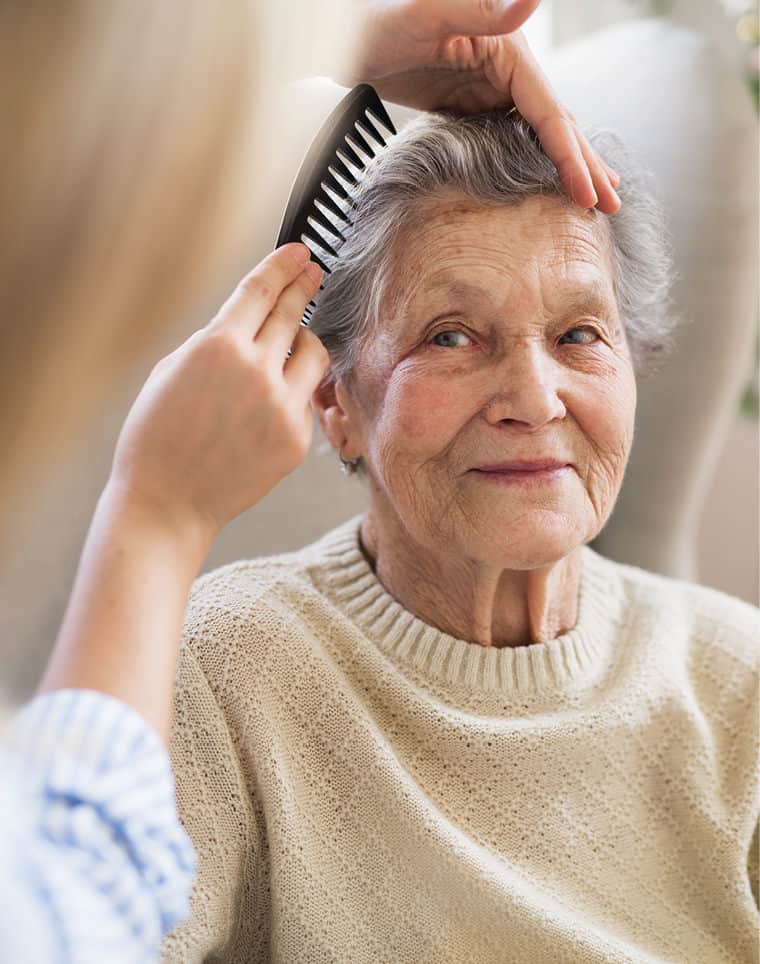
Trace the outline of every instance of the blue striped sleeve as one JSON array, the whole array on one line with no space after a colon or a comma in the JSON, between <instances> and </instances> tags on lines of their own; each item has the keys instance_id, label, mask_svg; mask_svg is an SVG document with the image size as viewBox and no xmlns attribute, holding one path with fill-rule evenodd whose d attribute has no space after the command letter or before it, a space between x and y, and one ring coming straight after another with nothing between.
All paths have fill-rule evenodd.
<instances>
[{"instance_id":1,"label":"blue striped sleeve","mask_svg":"<svg viewBox=\"0 0 760 964\"><path fill-rule=\"evenodd\" d=\"M5 810L18 809L16 824L25 828L11 858L25 866L16 868L27 883L23 896L26 908L37 907L40 927L50 929L57 956L44 962L146 962L158 960L162 938L189 912L189 894L196 867L195 852L177 816L173 779L168 754L159 737L140 715L117 699L89 690L60 690L36 697L15 716L1 742ZM8 912L13 890L0 880L0 906ZM10 927L13 939L13 913L5 918Z\"/></svg>"}]
</instances>

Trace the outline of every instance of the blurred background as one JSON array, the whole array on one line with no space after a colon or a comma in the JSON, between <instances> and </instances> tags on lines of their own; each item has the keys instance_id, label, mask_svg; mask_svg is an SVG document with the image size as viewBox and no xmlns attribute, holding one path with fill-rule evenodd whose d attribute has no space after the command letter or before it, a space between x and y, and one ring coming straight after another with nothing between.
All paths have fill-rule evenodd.
<instances>
[{"instance_id":1,"label":"blurred background","mask_svg":"<svg viewBox=\"0 0 760 964\"><path fill-rule=\"evenodd\" d=\"M675 307L684 322L672 361L653 379L640 386L635 448L615 514L593 547L614 559L711 586L758 605L758 380L757 122L760 30L757 11L739 0L572 0L544 0L525 31L560 95L583 123L614 128L649 168L670 221L677 272ZM93 426L45 482L32 504L14 508L13 550L0 573L0 657L11 700L22 700L32 693L57 632L74 579L78 559L97 499L106 481L119 428L155 362L209 320L238 279L273 247L290 187L312 136L345 91L324 78L289 87L289 100L270 121L269 165L250 174L261 199L248 242L212 291L111 392L109 402L93 415ZM205 563L204 572L238 558L272 554L300 547L364 508L367 498L361 483L340 474L338 459L317 431L308 459L260 503L225 528ZM413 112L390 108L397 127Z\"/></svg>"}]
</instances>

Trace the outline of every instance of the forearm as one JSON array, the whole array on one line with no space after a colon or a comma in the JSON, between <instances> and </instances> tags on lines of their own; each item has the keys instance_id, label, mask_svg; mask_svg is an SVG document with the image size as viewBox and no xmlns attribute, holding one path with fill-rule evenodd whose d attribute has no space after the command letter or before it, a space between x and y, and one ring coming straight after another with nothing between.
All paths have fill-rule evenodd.
<instances>
[{"instance_id":1,"label":"forearm","mask_svg":"<svg viewBox=\"0 0 760 964\"><path fill-rule=\"evenodd\" d=\"M168 737L174 681L180 635L190 588L212 543L205 534L190 529L182 531L160 521L131 502L116 486L107 485L100 497L84 547L71 596L48 667L38 690L42 692L64 688L81 688L102 691L124 701L142 715L166 741Z\"/></svg>"}]
</instances>

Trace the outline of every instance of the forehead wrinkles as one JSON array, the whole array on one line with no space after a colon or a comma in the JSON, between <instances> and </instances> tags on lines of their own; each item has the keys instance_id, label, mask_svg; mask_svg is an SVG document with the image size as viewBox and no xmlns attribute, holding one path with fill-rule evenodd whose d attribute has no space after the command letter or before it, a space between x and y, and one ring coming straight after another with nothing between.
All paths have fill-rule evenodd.
<instances>
[{"instance_id":1,"label":"forehead wrinkles","mask_svg":"<svg viewBox=\"0 0 760 964\"><path fill-rule=\"evenodd\" d=\"M451 277L452 269L456 269L474 282L473 269L496 268L507 273L567 268L574 264L606 268L614 280L614 262L610 229L604 216L593 210L588 211L557 198L531 198L516 206L487 206L464 202L427 204L399 234L392 254L390 288L393 313L406 311L415 298L422 298L428 289Z\"/></svg>"}]
</instances>

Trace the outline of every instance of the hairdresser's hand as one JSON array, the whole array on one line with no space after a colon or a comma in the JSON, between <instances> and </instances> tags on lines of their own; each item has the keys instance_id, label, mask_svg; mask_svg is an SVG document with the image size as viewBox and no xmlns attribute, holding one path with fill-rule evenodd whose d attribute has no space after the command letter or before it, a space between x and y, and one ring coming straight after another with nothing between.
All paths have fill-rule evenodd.
<instances>
[{"instance_id":1,"label":"hairdresser's hand","mask_svg":"<svg viewBox=\"0 0 760 964\"><path fill-rule=\"evenodd\" d=\"M577 126L573 117L559 102L519 29L539 4L537 0L364 0L364 24L350 76L335 78L349 86L366 81L387 101L425 110L447 109L468 113L515 106L535 130L547 154L555 163L569 196L584 207L596 206L605 213L614 213L621 204L614 189L620 178L601 160Z\"/></svg>"},{"instance_id":2,"label":"hairdresser's hand","mask_svg":"<svg viewBox=\"0 0 760 964\"><path fill-rule=\"evenodd\" d=\"M144 517L153 514L163 530L167 527L199 538L206 549L226 523L259 501L305 458L311 444L313 425L310 398L329 365L328 353L314 334L298 323L308 302L316 294L323 274L318 265L308 261L309 250L299 243L282 246L262 261L239 285L213 320L155 366L129 413L118 440L109 485L128 495L130 503L137 503Z\"/></svg>"},{"instance_id":3,"label":"hairdresser's hand","mask_svg":"<svg viewBox=\"0 0 760 964\"><path fill-rule=\"evenodd\" d=\"M108 693L133 707L168 741L178 649L190 588L217 534L230 520L257 502L306 456L314 427L309 402L328 365L327 353L312 331L299 325L304 308L319 288L321 268L312 275L305 269L309 252L304 244L291 244L274 251L244 279L214 319L156 365L128 414L119 437L110 476L98 502L81 557L72 594L39 691L80 687Z\"/></svg>"}]
</instances>

